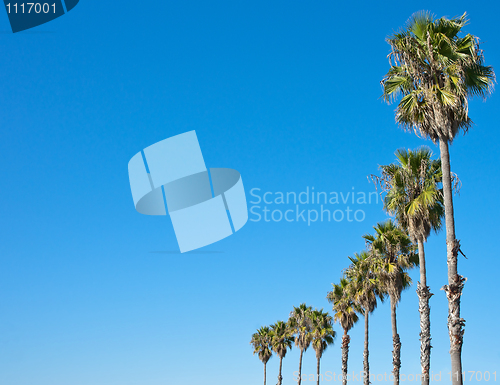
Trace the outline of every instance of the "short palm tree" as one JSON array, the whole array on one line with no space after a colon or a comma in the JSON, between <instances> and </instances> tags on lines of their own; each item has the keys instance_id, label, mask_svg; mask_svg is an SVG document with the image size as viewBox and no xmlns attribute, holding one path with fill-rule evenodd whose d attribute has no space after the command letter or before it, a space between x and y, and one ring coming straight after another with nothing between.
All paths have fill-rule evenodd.
<instances>
[{"instance_id":1,"label":"short palm tree","mask_svg":"<svg viewBox=\"0 0 500 385\"><path fill-rule=\"evenodd\" d=\"M358 316L356 312L360 309L354 302L351 296L349 284L352 282L344 276L338 284L332 284L333 288L327 295L328 301L332 303L334 314L334 321L339 322L344 331L341 348L342 350L342 374L343 384L347 385L348 360L348 356L350 339L348 332L358 320Z\"/></svg>"},{"instance_id":2,"label":"short palm tree","mask_svg":"<svg viewBox=\"0 0 500 385\"><path fill-rule=\"evenodd\" d=\"M323 309L319 310L316 309L311 312L311 317L312 331L311 329L312 337L312 346L315 350L317 361L317 385L320 385L320 360L324 352L329 345L333 344L336 333L333 329L333 321L331 316L327 312L323 312Z\"/></svg>"},{"instance_id":3,"label":"short palm tree","mask_svg":"<svg viewBox=\"0 0 500 385\"><path fill-rule=\"evenodd\" d=\"M419 297L421 356L422 384L429 385L431 339L430 328L430 313L429 300L432 295L427 285L426 274L426 266L424 245L432 229L437 232L441 228L442 218L444 214L443 197L439 185L442 179L441 161L431 159L432 153L426 146L414 151L401 149L396 151L397 162L389 165L380 166L382 174L377 180L386 194L384 201L384 207L390 215L395 215L398 226L407 231L412 242L418 245L420 280L417 284L417 293Z\"/></svg>"},{"instance_id":4,"label":"short palm tree","mask_svg":"<svg viewBox=\"0 0 500 385\"><path fill-rule=\"evenodd\" d=\"M351 283L347 286L348 294L357 308L359 308L364 317L364 326L365 332L363 360L364 385L369 385L369 315L377 306L377 299L384 301L384 294L380 287L380 282L374 272L374 260L367 251L363 251L360 253L355 253L353 257L349 257L351 264L345 272L345 276Z\"/></svg>"},{"instance_id":5,"label":"short palm tree","mask_svg":"<svg viewBox=\"0 0 500 385\"><path fill-rule=\"evenodd\" d=\"M411 286L411 279L406 271L418 265L418 258L413 252L413 247L408 235L397 227L391 219L374 227L376 235L365 235L364 237L369 245L372 256L375 257L375 272L379 279L382 290L389 295L391 308L391 321L393 337L393 366L394 384L398 385L401 362L400 357L401 344L399 335L397 331L397 326L396 311L397 305L400 300L402 291Z\"/></svg>"},{"instance_id":6,"label":"short palm tree","mask_svg":"<svg viewBox=\"0 0 500 385\"><path fill-rule=\"evenodd\" d=\"M257 330L257 332L252 335L251 343L254 349L253 354L258 354L259 359L263 362L264 366L264 385L266 385L266 369L267 363L272 356L271 345L271 330L268 326L264 326Z\"/></svg>"},{"instance_id":7,"label":"short palm tree","mask_svg":"<svg viewBox=\"0 0 500 385\"><path fill-rule=\"evenodd\" d=\"M449 19L445 18L436 19L429 12L420 12L412 16L405 29L390 36L387 40L391 47L390 59L391 67L382 81L384 98L389 102L403 95L396 110L396 121L405 128L439 143L443 175L443 189L445 214L448 273L448 284L443 287L448 299L448 323L452 372L458 374L452 377L452 385L459 385L463 384L461 356L465 320L460 317L460 300L465 278L458 274L457 261L460 250L460 241L456 239L455 230L452 190L452 180L450 164L449 145L460 131L466 132L472 124L469 114L468 101L475 96L486 98L492 90L495 79L493 67L484 65L484 56L477 37L470 34L461 34L462 28L467 24L466 14L458 18Z\"/></svg>"},{"instance_id":8,"label":"short palm tree","mask_svg":"<svg viewBox=\"0 0 500 385\"><path fill-rule=\"evenodd\" d=\"M278 381L278 385L282 385L282 362L288 350L291 350L293 342L293 330L289 326L287 322L279 321L271 326L271 349L277 354L280 359Z\"/></svg>"},{"instance_id":9,"label":"short palm tree","mask_svg":"<svg viewBox=\"0 0 500 385\"><path fill-rule=\"evenodd\" d=\"M298 307L294 307L294 310L290 313L289 320L290 327L294 330L295 336L295 345L299 348L300 352L299 366L298 381L298 385L301 385L302 371L301 372L303 353L307 350L310 345L312 339L311 328L311 322L310 315L312 311L312 307L308 306L307 307L305 303L301 303Z\"/></svg>"}]
</instances>

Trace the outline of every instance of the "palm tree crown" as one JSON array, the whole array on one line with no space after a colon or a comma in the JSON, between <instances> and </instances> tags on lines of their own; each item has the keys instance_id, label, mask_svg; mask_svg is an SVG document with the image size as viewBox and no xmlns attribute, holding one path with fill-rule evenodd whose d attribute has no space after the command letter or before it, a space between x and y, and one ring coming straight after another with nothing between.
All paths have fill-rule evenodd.
<instances>
[{"instance_id":1,"label":"palm tree crown","mask_svg":"<svg viewBox=\"0 0 500 385\"><path fill-rule=\"evenodd\" d=\"M391 47L390 59L391 67L382 81L384 98L389 101L403 95L396 112L396 121L404 127L412 129L436 142L439 138L451 141L460 130L467 130L472 123L468 114L468 99L473 96L486 97L491 91L495 76L492 66L485 66L483 53L479 46L479 39L471 34L459 36L462 29L467 24L466 14L458 18L449 19L445 18L436 19L429 12L420 12L413 15L405 29L391 36L387 40Z\"/></svg>"},{"instance_id":2,"label":"palm tree crown","mask_svg":"<svg viewBox=\"0 0 500 385\"><path fill-rule=\"evenodd\" d=\"M421 240L425 242L430 234L431 230L438 231L441 227L444 214L443 194L439 186L442 180L441 161L431 159L432 153L429 148L423 147L415 151L402 149L396 150L397 163L380 166L382 176L378 180L382 188L386 193L384 200L384 207L390 215L394 215L400 228L408 232L410 239L414 242Z\"/></svg>"},{"instance_id":3,"label":"palm tree crown","mask_svg":"<svg viewBox=\"0 0 500 385\"><path fill-rule=\"evenodd\" d=\"M277 321L275 324L271 325L271 337L272 335L271 344L271 348L280 358L284 358L288 350L292 348L293 338L293 331L290 329L288 324L283 321Z\"/></svg>"},{"instance_id":4,"label":"palm tree crown","mask_svg":"<svg viewBox=\"0 0 500 385\"><path fill-rule=\"evenodd\" d=\"M376 258L376 272L380 280L382 290L394 299L396 303L399 302L402 291L411 285L411 279L406 271L418 265L418 257L414 252L414 247L410 239L407 234L396 226L392 220L387 220L374 227L376 234L372 235L368 234L363 236L369 245L371 250L372 256Z\"/></svg>"},{"instance_id":5,"label":"palm tree crown","mask_svg":"<svg viewBox=\"0 0 500 385\"><path fill-rule=\"evenodd\" d=\"M330 344L333 344L336 333L333 329L333 324L332 326L333 319L327 312L323 312L323 309L319 310L315 309L311 314L312 330L312 345L316 353L316 358L321 358L322 354Z\"/></svg>"},{"instance_id":6,"label":"palm tree crown","mask_svg":"<svg viewBox=\"0 0 500 385\"><path fill-rule=\"evenodd\" d=\"M301 303L298 307L294 307L294 310L290 314L289 321L290 327L294 330L295 334L295 345L301 350L305 352L309 347L311 342L312 337L311 333L311 324L310 315L312 311L312 307L308 306L307 307L305 303Z\"/></svg>"},{"instance_id":7,"label":"palm tree crown","mask_svg":"<svg viewBox=\"0 0 500 385\"><path fill-rule=\"evenodd\" d=\"M339 322L346 334L358 320L358 316L356 312L359 308L354 302L350 294L350 282L346 277L342 277L339 284L332 284L333 288L334 289L327 294L327 300L332 303L334 312L334 321Z\"/></svg>"},{"instance_id":8,"label":"palm tree crown","mask_svg":"<svg viewBox=\"0 0 500 385\"><path fill-rule=\"evenodd\" d=\"M349 257L351 264L345 272L346 278L350 280L350 285L347 286L349 295L353 300L354 306L360 307L364 312L371 313L377 306L377 299L384 301L384 293L381 289L380 283L374 272L375 266L374 264L375 260L366 250L359 253L354 253L354 257Z\"/></svg>"},{"instance_id":9,"label":"palm tree crown","mask_svg":"<svg viewBox=\"0 0 500 385\"><path fill-rule=\"evenodd\" d=\"M268 326L264 326L257 330L257 332L252 335L251 343L254 349L254 354L258 354L259 359L265 364L266 364L272 356L271 345L271 330Z\"/></svg>"}]
</instances>

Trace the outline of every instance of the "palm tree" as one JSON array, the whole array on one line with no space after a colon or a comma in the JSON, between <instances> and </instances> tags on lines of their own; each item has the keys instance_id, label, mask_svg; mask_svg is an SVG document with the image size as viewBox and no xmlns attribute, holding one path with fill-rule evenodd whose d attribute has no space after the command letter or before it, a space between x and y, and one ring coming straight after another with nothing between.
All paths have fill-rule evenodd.
<instances>
[{"instance_id":1,"label":"palm tree","mask_svg":"<svg viewBox=\"0 0 500 385\"><path fill-rule=\"evenodd\" d=\"M290 327L294 330L295 334L295 344L300 350L298 385L301 385L301 373L303 353L307 350L310 345L312 337L311 330L311 322L310 315L312 311L312 307L308 306L304 303L295 308L290 314L289 321Z\"/></svg>"},{"instance_id":2,"label":"palm tree","mask_svg":"<svg viewBox=\"0 0 500 385\"><path fill-rule=\"evenodd\" d=\"M363 362L364 380L364 385L369 385L369 314L374 311L377 305L377 298L384 301L384 295L380 288L380 284L377 277L374 273L373 269L374 267L372 258L365 250L358 254L356 252L353 257L349 257L351 264L345 272L346 278L350 280L350 285L347 286L348 290L348 295L352 298L354 303L364 316L365 337L364 344Z\"/></svg>"},{"instance_id":3,"label":"palm tree","mask_svg":"<svg viewBox=\"0 0 500 385\"><path fill-rule=\"evenodd\" d=\"M348 332L358 320L358 316L355 312L360 310L353 301L352 297L350 295L350 287L349 289L350 282L347 278L343 277L338 284L332 284L333 290L327 294L327 300L333 304L334 317L334 321L339 322L344 331L341 348L342 350L342 366L343 384L347 385L348 357L350 338Z\"/></svg>"},{"instance_id":4,"label":"palm tree","mask_svg":"<svg viewBox=\"0 0 500 385\"><path fill-rule=\"evenodd\" d=\"M277 321L275 324L271 325L271 349L277 354L280 359L278 381L278 385L282 385L282 361L286 354L288 350L292 348L293 340L293 331L288 324L282 321Z\"/></svg>"},{"instance_id":5,"label":"palm tree","mask_svg":"<svg viewBox=\"0 0 500 385\"><path fill-rule=\"evenodd\" d=\"M271 345L271 332L270 327L266 326L257 330L257 332L252 335L251 343L253 346L254 350L253 354L259 353L258 354L259 359L263 362L264 366L264 385L266 385L266 367L267 363L272 356Z\"/></svg>"},{"instance_id":6,"label":"palm tree","mask_svg":"<svg viewBox=\"0 0 500 385\"><path fill-rule=\"evenodd\" d=\"M317 385L320 385L320 360L324 352L329 345L333 344L336 333L333 329L332 323L333 321L331 316L327 312L323 312L323 309L319 310L315 309L310 315L312 327L312 345L316 353L317 363Z\"/></svg>"},{"instance_id":7,"label":"palm tree","mask_svg":"<svg viewBox=\"0 0 500 385\"><path fill-rule=\"evenodd\" d=\"M363 236L369 245L372 256L376 257L376 264L375 271L379 278L382 290L388 294L390 298L391 312L391 321L393 337L393 364L394 384L399 385L399 375L401 363L400 358L401 341L397 330L396 308L401 296L402 291L411 286L411 279L406 271L418 264L418 259L412 251L413 246L408 236L393 223L391 219L387 221L378 224L374 228L376 232L375 236L371 235Z\"/></svg>"},{"instance_id":8,"label":"palm tree","mask_svg":"<svg viewBox=\"0 0 500 385\"><path fill-rule=\"evenodd\" d=\"M429 300L432 295L427 285L424 243L432 230L437 232L440 228L444 211L442 193L438 186L442 179L441 161L431 159L432 154L429 148L423 147L415 151L401 149L396 151L397 162L389 165L380 166L382 176L376 178L383 190L387 193L384 199L384 207L390 215L395 215L399 227L408 232L412 242L418 244L418 249L420 273L420 280L417 284L417 293L419 298L421 355L422 384L429 385L431 339L430 332L430 313Z\"/></svg>"},{"instance_id":9,"label":"palm tree","mask_svg":"<svg viewBox=\"0 0 500 385\"><path fill-rule=\"evenodd\" d=\"M484 98L492 92L495 75L493 67L484 65L484 57L477 37L470 34L458 36L467 22L465 14L458 18L449 19L445 18L436 19L431 13L421 12L412 16L404 30L391 36L387 40L391 47L390 59L391 67L382 81L384 97L388 102L402 96L396 111L396 121L405 128L439 143L443 175L443 189L445 213L448 273L448 285L444 286L448 301L448 326L450 341L450 353L452 368L452 385L462 385L462 371L461 354L465 321L460 316L460 299L465 279L457 270L457 257L460 250L460 241L456 239L455 230L452 191L452 179L450 166L449 145L460 131L466 132L472 123L468 113L468 100L475 96Z\"/></svg>"}]
</instances>

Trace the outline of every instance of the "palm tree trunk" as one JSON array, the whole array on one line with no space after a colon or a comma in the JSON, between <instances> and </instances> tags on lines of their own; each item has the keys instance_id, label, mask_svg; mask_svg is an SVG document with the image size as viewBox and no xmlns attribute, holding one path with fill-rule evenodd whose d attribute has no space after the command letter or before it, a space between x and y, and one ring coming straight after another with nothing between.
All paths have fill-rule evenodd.
<instances>
[{"instance_id":1,"label":"palm tree trunk","mask_svg":"<svg viewBox=\"0 0 500 385\"><path fill-rule=\"evenodd\" d=\"M266 363L264 363L264 385L266 385Z\"/></svg>"},{"instance_id":2,"label":"palm tree trunk","mask_svg":"<svg viewBox=\"0 0 500 385\"><path fill-rule=\"evenodd\" d=\"M421 237L418 241L419 264L420 268L420 282L417 283L417 292L419 299L420 327L421 328L420 337L421 344L420 351L420 356L422 376L422 385L429 385L430 361L431 344L430 327L430 312L429 299L433 294L429 292L429 288L426 284L426 276L425 255L423 239Z\"/></svg>"},{"instance_id":3,"label":"palm tree trunk","mask_svg":"<svg viewBox=\"0 0 500 385\"><path fill-rule=\"evenodd\" d=\"M342 343L341 347L342 353L342 367L343 385L347 385L348 360L348 355L350 338L348 334L347 333L347 329L344 329L344 334L342 338Z\"/></svg>"},{"instance_id":4,"label":"palm tree trunk","mask_svg":"<svg viewBox=\"0 0 500 385\"><path fill-rule=\"evenodd\" d=\"M282 383L282 363L283 357L280 357L279 371L278 380L278 384L276 385L281 385Z\"/></svg>"},{"instance_id":5,"label":"palm tree trunk","mask_svg":"<svg viewBox=\"0 0 500 385\"><path fill-rule=\"evenodd\" d=\"M299 368L299 372L298 385L301 385L301 371L302 363L303 353L303 349L300 350Z\"/></svg>"},{"instance_id":6,"label":"palm tree trunk","mask_svg":"<svg viewBox=\"0 0 500 385\"><path fill-rule=\"evenodd\" d=\"M462 349L465 320L460 317L460 299L466 279L457 273L457 258L460 247L460 243L455 237L455 231L450 162L448 140L444 138L440 138L439 143L443 175L443 189L445 213L447 253L448 277L448 284L443 287L448 300L448 328L450 340L450 352L452 372L452 385L462 385L462 370L461 353Z\"/></svg>"},{"instance_id":7,"label":"palm tree trunk","mask_svg":"<svg viewBox=\"0 0 500 385\"><path fill-rule=\"evenodd\" d=\"M320 357L317 357L317 385L321 384L320 383Z\"/></svg>"},{"instance_id":8,"label":"palm tree trunk","mask_svg":"<svg viewBox=\"0 0 500 385\"><path fill-rule=\"evenodd\" d=\"M364 385L369 385L369 363L368 359L369 355L368 344L368 336L369 338L368 329L369 324L368 319L368 312L367 308L364 309L365 323L365 332L364 351L363 356L364 360L363 364L364 372Z\"/></svg>"},{"instance_id":9,"label":"palm tree trunk","mask_svg":"<svg viewBox=\"0 0 500 385\"><path fill-rule=\"evenodd\" d=\"M394 385L399 385L399 376L401 363L400 360L400 353L401 345L399 336L397 332L396 307L396 302L394 296L390 296L391 314L391 319L393 339L393 365Z\"/></svg>"}]
</instances>

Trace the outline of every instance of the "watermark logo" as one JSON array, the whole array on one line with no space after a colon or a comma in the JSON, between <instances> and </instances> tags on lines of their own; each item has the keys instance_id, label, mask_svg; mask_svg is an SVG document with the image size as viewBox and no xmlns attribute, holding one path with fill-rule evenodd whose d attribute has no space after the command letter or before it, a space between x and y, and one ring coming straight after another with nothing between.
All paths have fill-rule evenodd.
<instances>
[{"instance_id":1,"label":"watermark logo","mask_svg":"<svg viewBox=\"0 0 500 385\"><path fill-rule=\"evenodd\" d=\"M63 15L73 9L78 4L79 0L56 0L36 2L12 1L4 0L4 3L13 33L19 32L25 30L35 27L53 20Z\"/></svg>"},{"instance_id":2,"label":"watermark logo","mask_svg":"<svg viewBox=\"0 0 500 385\"><path fill-rule=\"evenodd\" d=\"M371 372L368 377L363 370L358 373L352 371L352 373L347 373L345 377L341 373L337 374L336 372L328 371L324 373L318 374L301 374L300 378L302 382L313 382L315 383L319 380L329 382L344 382L344 380L350 382L360 382L364 383L367 376L370 383L381 382L387 383L387 381L394 382L394 377L393 373L387 373L387 372L376 374ZM422 379L422 375L419 373L411 374L413 373L407 374L401 373L399 377L401 382L416 382L420 383ZM429 379L436 382L440 382L443 378L441 371L437 373L432 372L428 375ZM299 379L299 372L295 371L293 374L295 382Z\"/></svg>"},{"instance_id":3,"label":"watermark logo","mask_svg":"<svg viewBox=\"0 0 500 385\"><path fill-rule=\"evenodd\" d=\"M302 222L309 226L317 222L363 222L366 216L364 208L367 204L379 204L379 194L375 192L366 193L362 191L356 191L354 187L349 191L345 192L329 191L316 191L314 187L307 187L299 192L292 191L288 192L266 192L259 188L253 188L249 191L251 196L250 221L257 222Z\"/></svg>"},{"instance_id":4,"label":"watermark logo","mask_svg":"<svg viewBox=\"0 0 500 385\"><path fill-rule=\"evenodd\" d=\"M211 168L207 170L195 131L191 131L161 141L150 146L138 153L129 161L128 168L130 184L135 208L140 213L148 215L170 215L180 250L184 252L200 248L218 241L241 229L248 219L247 203L240 172L227 168Z\"/></svg>"}]
</instances>

